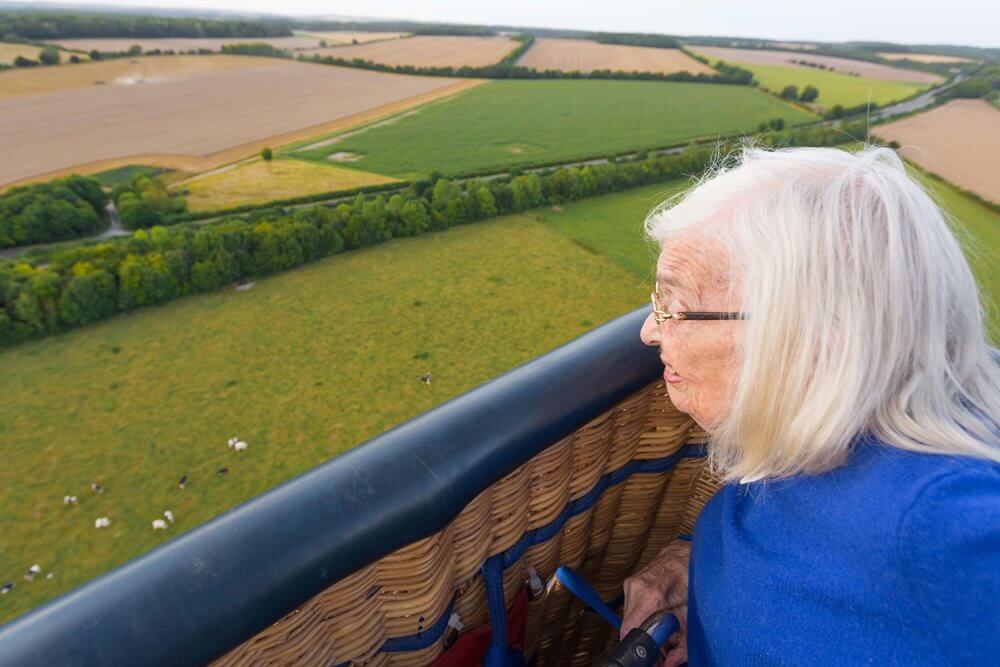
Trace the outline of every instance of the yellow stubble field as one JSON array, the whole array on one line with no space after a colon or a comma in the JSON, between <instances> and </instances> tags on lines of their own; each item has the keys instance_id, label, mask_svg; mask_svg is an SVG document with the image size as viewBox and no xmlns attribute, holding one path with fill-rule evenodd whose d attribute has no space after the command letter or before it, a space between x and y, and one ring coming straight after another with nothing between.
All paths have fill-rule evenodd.
<instances>
[{"instance_id":1,"label":"yellow stubble field","mask_svg":"<svg viewBox=\"0 0 1000 667\"><path fill-rule=\"evenodd\" d=\"M516 63L521 66L542 70L554 70L587 72L597 70L657 72L667 74L684 70L692 74L714 74L715 70L689 56L679 49L669 49L598 43L593 41L579 39L539 38Z\"/></svg>"}]
</instances>

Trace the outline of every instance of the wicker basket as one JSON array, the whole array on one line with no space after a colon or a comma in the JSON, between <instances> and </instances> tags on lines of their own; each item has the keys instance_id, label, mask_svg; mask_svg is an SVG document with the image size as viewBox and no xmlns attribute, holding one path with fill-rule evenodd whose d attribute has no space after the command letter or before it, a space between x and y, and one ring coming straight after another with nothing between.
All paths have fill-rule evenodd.
<instances>
[{"instance_id":1,"label":"wicker basket","mask_svg":"<svg viewBox=\"0 0 1000 667\"><path fill-rule=\"evenodd\" d=\"M215 662L218 666L267 665L428 665L445 650L444 624L454 610L467 629L490 620L482 566L492 556L503 562L502 590L508 609L525 585L529 566L546 580L561 563L577 569L608 600L620 595L623 580L654 557L662 547L679 534L690 533L700 510L719 485L703 472L705 433L670 403L662 380L643 389L545 450L476 497L445 529L395 552L343 579ZM615 639L608 626L558 588L529 602L525 649L540 665L584 665Z\"/></svg>"}]
</instances>

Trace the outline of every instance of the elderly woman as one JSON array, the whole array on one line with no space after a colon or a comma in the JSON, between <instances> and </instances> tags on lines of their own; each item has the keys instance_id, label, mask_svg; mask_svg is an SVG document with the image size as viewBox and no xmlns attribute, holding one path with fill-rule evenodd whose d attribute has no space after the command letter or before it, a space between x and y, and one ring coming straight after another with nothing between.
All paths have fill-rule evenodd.
<instances>
[{"instance_id":1,"label":"elderly woman","mask_svg":"<svg viewBox=\"0 0 1000 667\"><path fill-rule=\"evenodd\" d=\"M643 342L659 349L670 399L709 433L709 461L726 484L706 506L690 541L671 542L648 567L626 581L623 635L657 609L674 610L683 624L664 660L666 665L855 664L999 664L1000 641L1000 368L991 356L975 279L943 212L891 149L867 146L857 154L829 148L743 149L738 158L714 168L696 187L656 209L645 222L648 234L660 243L653 311L640 331Z\"/></svg>"}]
</instances>

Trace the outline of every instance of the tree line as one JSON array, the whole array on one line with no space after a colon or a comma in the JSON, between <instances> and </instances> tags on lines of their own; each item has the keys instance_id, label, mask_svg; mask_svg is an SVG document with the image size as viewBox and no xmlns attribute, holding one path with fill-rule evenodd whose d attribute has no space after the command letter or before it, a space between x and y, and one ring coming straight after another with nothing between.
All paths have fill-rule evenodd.
<instances>
[{"instance_id":1,"label":"tree line","mask_svg":"<svg viewBox=\"0 0 1000 667\"><path fill-rule=\"evenodd\" d=\"M60 38L116 38L139 37L149 38L164 37L202 38L245 37L275 37L292 35L289 22L254 20L210 20L195 18L172 18L153 16L120 14L76 13L57 11L0 11L0 35L3 41L18 41L25 40L42 41Z\"/></svg>"},{"instance_id":2,"label":"tree line","mask_svg":"<svg viewBox=\"0 0 1000 667\"><path fill-rule=\"evenodd\" d=\"M65 240L93 234L101 230L104 224L102 216L106 198L98 182L91 178L74 175L49 182L12 188L0 196L0 247L8 247Z\"/></svg>"},{"instance_id":3,"label":"tree line","mask_svg":"<svg viewBox=\"0 0 1000 667\"><path fill-rule=\"evenodd\" d=\"M0 344L10 344L94 322L122 312L289 269L345 251L377 244L396 237L412 236L542 206L556 204L691 175L702 171L714 157L713 147L693 144L679 154L638 154L634 159L528 173L513 172L505 178L458 181L435 176L411 184L398 192L363 194L335 206L316 206L289 213L271 210L203 225L157 226L129 237L53 250L30 261L10 261L0 264ZM808 140L830 144L848 141L851 133L824 127L786 133L768 132L757 139L765 145L793 145ZM853 130L863 136L864 124ZM733 147L728 139L722 150Z\"/></svg>"}]
</instances>

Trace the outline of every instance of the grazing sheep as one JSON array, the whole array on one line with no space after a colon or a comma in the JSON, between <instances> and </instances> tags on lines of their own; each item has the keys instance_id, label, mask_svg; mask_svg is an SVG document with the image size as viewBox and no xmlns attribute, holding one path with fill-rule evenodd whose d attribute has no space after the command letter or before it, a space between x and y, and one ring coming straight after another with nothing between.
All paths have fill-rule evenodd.
<instances>
[{"instance_id":1,"label":"grazing sheep","mask_svg":"<svg viewBox=\"0 0 1000 667\"><path fill-rule=\"evenodd\" d=\"M39 574L43 571L42 570L38 564L34 564L29 568L29 572L33 574Z\"/></svg>"},{"instance_id":2,"label":"grazing sheep","mask_svg":"<svg viewBox=\"0 0 1000 667\"><path fill-rule=\"evenodd\" d=\"M152 521L152 526L153 530L165 530L167 527L167 523L162 519L156 519Z\"/></svg>"},{"instance_id":3,"label":"grazing sheep","mask_svg":"<svg viewBox=\"0 0 1000 667\"><path fill-rule=\"evenodd\" d=\"M430 372L426 373L420 377L420 380L425 384L429 386L430 386L432 377Z\"/></svg>"},{"instance_id":4,"label":"grazing sheep","mask_svg":"<svg viewBox=\"0 0 1000 667\"><path fill-rule=\"evenodd\" d=\"M102 528L109 527L111 523L110 518L106 517L101 517L95 520L95 528Z\"/></svg>"},{"instance_id":5,"label":"grazing sheep","mask_svg":"<svg viewBox=\"0 0 1000 667\"><path fill-rule=\"evenodd\" d=\"M91 487L92 491L96 493L101 493L103 492L103 488L100 483L96 482L92 482Z\"/></svg>"},{"instance_id":6,"label":"grazing sheep","mask_svg":"<svg viewBox=\"0 0 1000 667\"><path fill-rule=\"evenodd\" d=\"M78 502L78 498L74 495L66 495L63 499L63 505L76 505Z\"/></svg>"},{"instance_id":7,"label":"grazing sheep","mask_svg":"<svg viewBox=\"0 0 1000 667\"><path fill-rule=\"evenodd\" d=\"M248 444L243 441L238 441L233 445L233 449L238 452L246 450L248 448Z\"/></svg>"},{"instance_id":8,"label":"grazing sheep","mask_svg":"<svg viewBox=\"0 0 1000 667\"><path fill-rule=\"evenodd\" d=\"M46 574L46 579L52 579L54 575L54 573L50 572Z\"/></svg>"},{"instance_id":9,"label":"grazing sheep","mask_svg":"<svg viewBox=\"0 0 1000 667\"><path fill-rule=\"evenodd\" d=\"M16 585L15 583L11 581L4 584L2 588L0 588L0 595L4 595L11 591Z\"/></svg>"},{"instance_id":10,"label":"grazing sheep","mask_svg":"<svg viewBox=\"0 0 1000 667\"><path fill-rule=\"evenodd\" d=\"M173 513L169 510L165 510L167 511L164 511L164 516L171 525L175 521Z\"/></svg>"},{"instance_id":11,"label":"grazing sheep","mask_svg":"<svg viewBox=\"0 0 1000 667\"><path fill-rule=\"evenodd\" d=\"M228 444L229 448L233 448L239 440L239 439L235 437L228 439Z\"/></svg>"},{"instance_id":12,"label":"grazing sheep","mask_svg":"<svg viewBox=\"0 0 1000 667\"><path fill-rule=\"evenodd\" d=\"M223 476L229 472L229 467L225 466L216 471L219 476Z\"/></svg>"},{"instance_id":13,"label":"grazing sheep","mask_svg":"<svg viewBox=\"0 0 1000 667\"><path fill-rule=\"evenodd\" d=\"M185 473L180 479L178 484L179 488L184 489L187 481L188 477Z\"/></svg>"}]
</instances>

